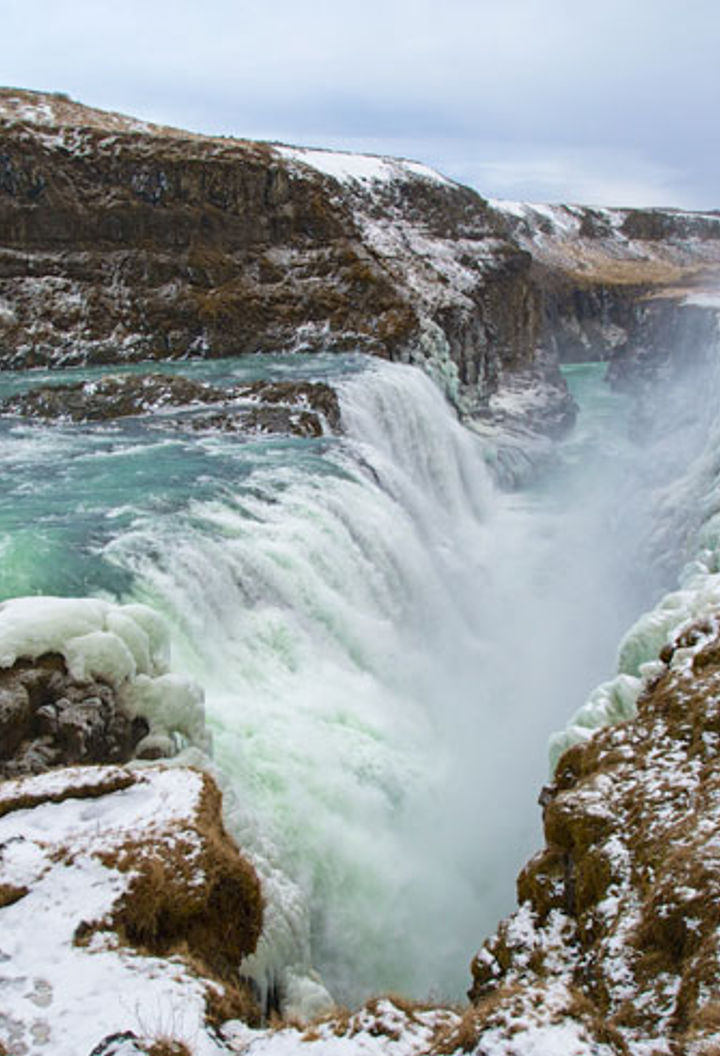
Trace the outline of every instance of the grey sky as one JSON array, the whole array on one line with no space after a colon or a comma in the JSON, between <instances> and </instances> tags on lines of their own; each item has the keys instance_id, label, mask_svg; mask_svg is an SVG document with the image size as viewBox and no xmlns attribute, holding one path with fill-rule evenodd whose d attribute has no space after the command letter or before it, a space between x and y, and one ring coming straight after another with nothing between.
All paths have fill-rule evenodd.
<instances>
[{"instance_id":1,"label":"grey sky","mask_svg":"<svg viewBox=\"0 0 720 1056\"><path fill-rule=\"evenodd\" d=\"M489 195L543 200L720 208L718 112L720 108L720 4L715 0L435 0L282 0L260 3L243 0L65 0L0 0L2 39L1 83L64 92L83 102L197 130L417 157Z\"/></svg>"}]
</instances>

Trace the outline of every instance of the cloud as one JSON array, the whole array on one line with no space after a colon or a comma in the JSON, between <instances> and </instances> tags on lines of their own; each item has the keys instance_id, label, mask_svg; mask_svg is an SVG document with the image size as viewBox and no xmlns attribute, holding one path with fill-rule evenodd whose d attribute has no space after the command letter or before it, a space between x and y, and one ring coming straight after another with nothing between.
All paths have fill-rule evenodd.
<instances>
[{"instance_id":1,"label":"cloud","mask_svg":"<svg viewBox=\"0 0 720 1056\"><path fill-rule=\"evenodd\" d=\"M616 192L681 190L670 169L692 172L685 193L713 195L709 180L720 159L713 144L720 93L716 56L720 39L720 6L713 0L633 0L606 0L600 5L567 0L422 0L277 0L264 6L248 0L128 0L113 6L86 0L36 0L31 11L17 0L5 0L3 35L14 43L3 62L9 82L31 87L65 90L84 101L198 129L329 144L333 137L379 138L396 154L406 140L465 145L464 166L481 177L538 190L566 184L576 199L596 187L576 152L596 152L630 168L616 172ZM477 144L494 144L495 156L478 168ZM550 159L569 164L566 176L550 173ZM524 178L514 153L520 146L526 154ZM525 145L542 144L534 163ZM638 175L638 158L646 158L644 174Z\"/></svg>"}]
</instances>

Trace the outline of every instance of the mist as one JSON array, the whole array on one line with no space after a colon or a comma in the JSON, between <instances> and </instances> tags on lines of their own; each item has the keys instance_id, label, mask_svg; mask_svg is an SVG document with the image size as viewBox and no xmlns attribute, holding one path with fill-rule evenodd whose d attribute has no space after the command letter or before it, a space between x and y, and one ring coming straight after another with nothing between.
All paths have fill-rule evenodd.
<instances>
[{"instance_id":1,"label":"mist","mask_svg":"<svg viewBox=\"0 0 720 1056\"><path fill-rule=\"evenodd\" d=\"M640 444L631 434L638 410L629 397L610 392L600 364L568 368L581 409L576 427L530 489L507 493L493 484L480 438L463 428L430 380L416 368L373 362L336 380L346 432L341 444L322 451L285 451L277 464L267 455L247 480L193 505L190 518L152 518L112 542L111 558L135 576L139 597L162 611L174 627L177 666L205 686L216 761L232 799L230 826L261 869L268 900L265 937L251 968L262 986L287 990L316 968L334 999L353 1005L374 992L395 991L417 997L460 998L469 984L469 960L499 919L513 908L515 875L542 841L537 795L548 777L547 737L565 724L595 686L615 673L618 644L629 625L669 587L678 568L674 529L657 539L656 507L669 480L682 471L681 438L699 431L680 414ZM649 561L651 547L664 553L664 561Z\"/></svg>"}]
</instances>

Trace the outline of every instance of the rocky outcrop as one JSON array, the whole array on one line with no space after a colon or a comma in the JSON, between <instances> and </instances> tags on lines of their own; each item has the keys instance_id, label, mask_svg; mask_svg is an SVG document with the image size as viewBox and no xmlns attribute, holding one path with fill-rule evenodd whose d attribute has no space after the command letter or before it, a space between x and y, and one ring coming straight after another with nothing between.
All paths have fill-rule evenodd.
<instances>
[{"instance_id":1,"label":"rocky outcrop","mask_svg":"<svg viewBox=\"0 0 720 1056\"><path fill-rule=\"evenodd\" d=\"M704 306L684 307L689 296L715 289L720 271L720 214L488 203L477 194L416 163L196 135L82 107L64 97L7 89L0 91L0 361L5 367L163 360L289 350L352 350L421 364L435 376L466 420L495 421L494 396L507 409L509 395L530 383L537 412L527 425L534 435L562 428L573 416L556 361L611 359L613 381L628 386L694 351L712 323Z\"/></svg>"},{"instance_id":2,"label":"rocky outcrop","mask_svg":"<svg viewBox=\"0 0 720 1056\"><path fill-rule=\"evenodd\" d=\"M720 787L717 764L719 720L717 702L720 683L720 640L716 618L686 628L661 655L665 667L639 700L637 719L604 729L583 745L575 745L560 759L554 785L543 792L546 847L522 872L518 881L519 911L488 941L473 963L472 1008L463 1027L473 1024L473 1048L477 1053L495 1052L501 1041L507 1053L524 1053L533 1034L558 1042L570 1031L584 1038L580 1051L625 1054L635 1052L714 1053L720 1016L717 993L720 976L720 856Z\"/></svg>"},{"instance_id":3,"label":"rocky outcrop","mask_svg":"<svg viewBox=\"0 0 720 1056\"><path fill-rule=\"evenodd\" d=\"M91 110L60 97L7 89L0 93L0 360L7 367L226 356L258 351L349 349L422 364L434 373L464 415L487 409L489 396L518 370L541 369L536 359L542 321L542 297L531 273L531 257L507 234L505 220L476 193L412 163L197 136ZM554 400L565 400L567 391L555 375L548 375L544 391Z\"/></svg>"},{"instance_id":4,"label":"rocky outcrop","mask_svg":"<svg viewBox=\"0 0 720 1056\"><path fill-rule=\"evenodd\" d=\"M210 777L193 770L150 768L139 772L117 767L74 768L0 785L0 942L3 963L0 1048L14 1056L46 1046L59 1056L93 1052L198 1053L204 1055L227 1052L216 1031L227 1020L256 1024L260 1015L250 987L237 972L243 958L254 950L262 927L263 905L257 875L226 834L221 821L219 792ZM137 1049L117 1046L137 1039Z\"/></svg>"},{"instance_id":5,"label":"rocky outcrop","mask_svg":"<svg viewBox=\"0 0 720 1056\"><path fill-rule=\"evenodd\" d=\"M152 759L175 756L181 747L192 745L205 751L211 743L204 722L203 693L195 684L168 671L168 631L155 612L140 604L118 605L99 599L73 599L33 596L0 601L0 776L40 773L53 767L82 763L124 762L133 757Z\"/></svg>"},{"instance_id":6,"label":"rocky outcrop","mask_svg":"<svg viewBox=\"0 0 720 1056\"><path fill-rule=\"evenodd\" d=\"M532 255L534 277L543 292L543 344L554 352L560 362L609 360L609 378L615 386L635 390L654 381L665 373L677 373L700 362L716 339L716 305L711 303L720 283L720 214L651 209L596 209L579 206L537 206L495 202L495 206L506 219L508 232Z\"/></svg>"},{"instance_id":7,"label":"rocky outcrop","mask_svg":"<svg viewBox=\"0 0 720 1056\"><path fill-rule=\"evenodd\" d=\"M123 763L133 756L137 745L149 732L148 722L139 716L132 718L120 704L112 687L106 683L93 680L78 680L69 675L62 655L48 653L33 661L20 659L10 668L0 670L0 778L45 772L52 767L88 763Z\"/></svg>"},{"instance_id":8,"label":"rocky outcrop","mask_svg":"<svg viewBox=\"0 0 720 1056\"><path fill-rule=\"evenodd\" d=\"M11 398L0 405L0 413L51 421L84 423L108 421L133 416L151 417L159 426L197 430L210 429L248 433L276 433L315 437L340 430L340 408L336 392L326 383L301 381L259 381L244 385L221 388L173 374L152 374L105 375L96 380L39 387Z\"/></svg>"}]
</instances>

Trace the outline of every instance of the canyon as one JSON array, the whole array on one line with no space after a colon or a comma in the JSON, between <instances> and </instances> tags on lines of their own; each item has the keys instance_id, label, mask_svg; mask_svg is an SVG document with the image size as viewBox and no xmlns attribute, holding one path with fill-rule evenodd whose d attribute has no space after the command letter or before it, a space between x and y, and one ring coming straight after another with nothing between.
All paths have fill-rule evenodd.
<instances>
[{"instance_id":1,"label":"canyon","mask_svg":"<svg viewBox=\"0 0 720 1056\"><path fill-rule=\"evenodd\" d=\"M84 107L63 96L4 88L0 93L0 364L17 388L0 407L15 442L69 428L68 459L96 427L110 459L146 425L160 447L190 434L223 458L218 442L341 444L369 409L351 389L378 388L370 432L384 454L397 455L399 417L430 437L420 487L464 529L466 512L452 486L484 510L487 489L527 487L550 468L578 416L562 367L601 361L614 390L633 401L631 429L638 442L661 438L671 419L697 416L709 436L665 483L667 533L682 588L650 608L620 650L620 673L580 710L556 742L556 770L541 796L546 846L519 874L518 908L481 947L468 972L469 1006L378 997L351 1014L339 1012L307 963L277 981L267 970L267 935L283 933L272 891L278 871L260 852L238 856L219 815L226 741L212 764L200 688L168 670L166 630L150 608L95 599L13 598L0 604L0 824L0 1052L34 1054L51 1041L57 1054L278 1053L316 1050L405 1054L709 1054L717 1050L717 792L718 569L715 418L720 266L720 214L493 202L416 162L191 134ZM86 551L106 554L175 620L176 637L192 639L192 618L207 625L211 673L216 641L240 638L228 599L236 588L249 609L284 591L272 561L256 546L243 565L224 564L214 536L208 565L168 534L145 537L147 516L128 489L134 520L108 541L93 527ZM367 558L396 515L378 503L366 535L348 487L336 502L347 509L304 564L324 570L341 528ZM432 400L414 374L340 376L328 362L359 354L429 374L452 408L445 433L432 434ZM373 786L395 810L417 775L389 750L387 761L349 755L361 790ZM200 364L252 363L257 356L280 356L281 378L210 381L186 375ZM288 476L261 510L263 454L259 482L234 501L271 543ZM235 556L245 542L214 492L215 507L193 498L185 527L207 518ZM372 649L322 609L318 626L351 639L348 655L367 672L399 662ZM308 653L272 615L256 634L293 671ZM125 987L158 1003L158 1023L103 999L103 987ZM45 964L22 944L31 920L46 920L56 950ZM180 573L198 577L195 612L177 620L170 609ZM383 496L398 483L375 453L357 462ZM332 712L332 721L384 745L385 727ZM322 479L325 499L350 471L342 454ZM446 481L431 458L443 442L460 468ZM383 593L369 558L352 590ZM315 493L298 535L310 535L322 505ZM454 539L444 521L430 550L453 551ZM229 791L226 812L240 814L233 836L250 828ZM392 590L380 624L391 650ZM186 516L176 497L156 501L173 518ZM55 927L64 897L74 916L66 928ZM391 583L404 586L402 561L393 554ZM85 982L86 991L65 984L69 964ZM102 513L103 524L127 515L119 504ZM252 563L273 565L259 589ZM323 607L314 599L302 613L306 621ZM283 783L272 769L254 780ZM407 508L421 520L414 492ZM89 994L95 1019L82 1015ZM412 624L411 604L398 617ZM223 931L223 913L238 925Z\"/></svg>"}]
</instances>

